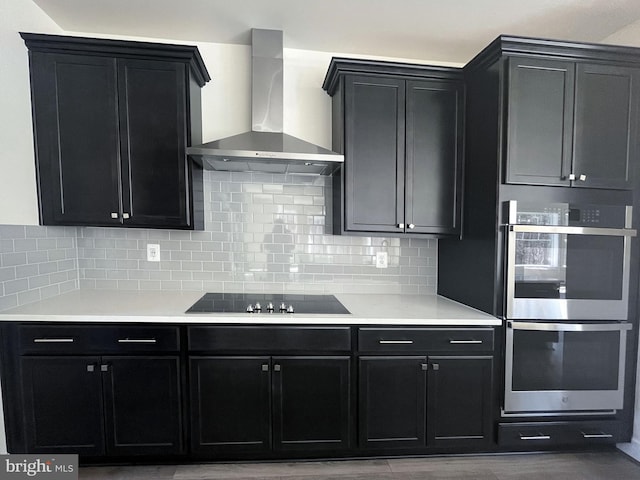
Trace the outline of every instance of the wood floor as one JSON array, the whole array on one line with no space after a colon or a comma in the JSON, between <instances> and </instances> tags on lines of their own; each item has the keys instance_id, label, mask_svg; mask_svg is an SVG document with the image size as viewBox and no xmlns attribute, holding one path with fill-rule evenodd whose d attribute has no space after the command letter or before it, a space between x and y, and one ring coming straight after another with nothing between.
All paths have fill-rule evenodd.
<instances>
[{"instance_id":1,"label":"wood floor","mask_svg":"<svg viewBox=\"0 0 640 480\"><path fill-rule=\"evenodd\" d=\"M524 454L448 457L413 458L267 463L236 463L158 466L141 466L81 467L79 476L81 480L305 480L442 480L446 479L485 480L640 480L640 465L619 451L605 451L607 452Z\"/></svg>"}]
</instances>

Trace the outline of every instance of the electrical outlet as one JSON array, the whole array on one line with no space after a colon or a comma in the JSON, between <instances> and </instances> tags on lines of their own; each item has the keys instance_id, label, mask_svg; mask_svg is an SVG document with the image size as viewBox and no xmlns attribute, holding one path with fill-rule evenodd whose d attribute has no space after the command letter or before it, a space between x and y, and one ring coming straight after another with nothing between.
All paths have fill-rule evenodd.
<instances>
[{"instance_id":1,"label":"electrical outlet","mask_svg":"<svg viewBox=\"0 0 640 480\"><path fill-rule=\"evenodd\" d=\"M387 268L388 266L388 253L385 251L381 251L376 253L376 268Z\"/></svg>"},{"instance_id":2,"label":"electrical outlet","mask_svg":"<svg viewBox=\"0 0 640 480\"><path fill-rule=\"evenodd\" d=\"M157 244L147 244L147 261L152 262L159 262L160 260L160 246Z\"/></svg>"}]
</instances>

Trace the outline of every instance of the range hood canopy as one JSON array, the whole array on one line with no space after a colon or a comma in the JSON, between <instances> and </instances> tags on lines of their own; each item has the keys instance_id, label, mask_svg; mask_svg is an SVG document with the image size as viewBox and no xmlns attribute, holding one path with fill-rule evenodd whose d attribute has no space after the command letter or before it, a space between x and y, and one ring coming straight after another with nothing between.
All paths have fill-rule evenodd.
<instances>
[{"instance_id":1,"label":"range hood canopy","mask_svg":"<svg viewBox=\"0 0 640 480\"><path fill-rule=\"evenodd\" d=\"M283 32L279 30L252 29L252 131L187 148L187 154L206 169L228 171L254 171L270 173L289 173L323 175L332 175L344 161L343 155L283 133Z\"/></svg>"}]
</instances>

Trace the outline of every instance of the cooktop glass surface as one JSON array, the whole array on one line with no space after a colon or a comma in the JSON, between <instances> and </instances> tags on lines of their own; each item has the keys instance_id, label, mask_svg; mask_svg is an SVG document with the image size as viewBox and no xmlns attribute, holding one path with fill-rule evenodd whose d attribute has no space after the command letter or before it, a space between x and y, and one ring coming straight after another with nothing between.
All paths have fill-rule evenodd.
<instances>
[{"instance_id":1,"label":"cooktop glass surface","mask_svg":"<svg viewBox=\"0 0 640 480\"><path fill-rule=\"evenodd\" d=\"M188 309L185 313L241 313L246 312L249 305L253 308L259 303L262 310L252 312L268 314L267 306L271 303L274 307L273 314L281 314L280 307L283 303L287 309L291 305L295 313L306 314L351 314L333 295L276 294L207 293Z\"/></svg>"}]
</instances>

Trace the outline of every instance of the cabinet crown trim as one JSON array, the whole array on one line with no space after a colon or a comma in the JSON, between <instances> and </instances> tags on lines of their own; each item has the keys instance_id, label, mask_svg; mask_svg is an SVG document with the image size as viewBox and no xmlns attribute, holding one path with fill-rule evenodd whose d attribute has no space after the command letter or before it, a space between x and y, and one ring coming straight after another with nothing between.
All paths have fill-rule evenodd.
<instances>
[{"instance_id":1,"label":"cabinet crown trim","mask_svg":"<svg viewBox=\"0 0 640 480\"><path fill-rule=\"evenodd\" d=\"M463 76L462 68L454 67L426 65L396 62L333 57L328 68L322 87L330 96L334 95L339 84L340 79L343 75L352 74L366 74L396 76L401 76L405 79L416 79L455 80L462 80Z\"/></svg>"},{"instance_id":2,"label":"cabinet crown trim","mask_svg":"<svg viewBox=\"0 0 640 480\"><path fill-rule=\"evenodd\" d=\"M166 60L189 63L191 72L201 88L211 79L197 46L108 39L29 33L19 32L29 50L39 52L54 53L106 55L126 58Z\"/></svg>"}]
</instances>

